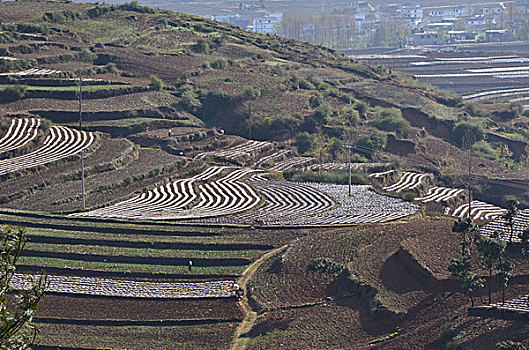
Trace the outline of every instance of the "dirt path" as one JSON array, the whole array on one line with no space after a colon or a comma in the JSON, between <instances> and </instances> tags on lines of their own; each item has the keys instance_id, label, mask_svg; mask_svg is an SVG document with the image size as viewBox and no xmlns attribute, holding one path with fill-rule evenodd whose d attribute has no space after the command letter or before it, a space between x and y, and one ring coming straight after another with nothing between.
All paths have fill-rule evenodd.
<instances>
[{"instance_id":1,"label":"dirt path","mask_svg":"<svg viewBox=\"0 0 529 350\"><path fill-rule=\"evenodd\" d=\"M232 349L233 350L242 350L246 348L249 339L240 336L252 329L257 317L257 313L253 311L248 302L246 289L243 296L239 303L240 307L243 312L243 320L237 331ZM238 281L238 285L242 288L244 288L257 269L267 260L288 247L288 244L275 249L265 254L245 269L241 277Z\"/></svg>"}]
</instances>

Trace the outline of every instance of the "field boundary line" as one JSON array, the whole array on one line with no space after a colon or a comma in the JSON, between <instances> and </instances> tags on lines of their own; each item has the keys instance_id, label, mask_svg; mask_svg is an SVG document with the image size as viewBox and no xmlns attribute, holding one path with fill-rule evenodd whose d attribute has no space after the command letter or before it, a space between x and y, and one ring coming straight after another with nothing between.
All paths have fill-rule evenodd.
<instances>
[{"instance_id":1,"label":"field boundary line","mask_svg":"<svg viewBox=\"0 0 529 350\"><path fill-rule=\"evenodd\" d=\"M258 259L244 270L241 277L238 281L239 287L244 289L245 291L242 298L239 302L240 307L243 312L243 321L237 330L232 348L232 350L242 350L247 348L248 338L242 338L241 335L251 330L257 318L257 312L253 311L251 306L249 304L245 287L247 283L260 266L266 261L288 247L288 244L268 252Z\"/></svg>"}]
</instances>

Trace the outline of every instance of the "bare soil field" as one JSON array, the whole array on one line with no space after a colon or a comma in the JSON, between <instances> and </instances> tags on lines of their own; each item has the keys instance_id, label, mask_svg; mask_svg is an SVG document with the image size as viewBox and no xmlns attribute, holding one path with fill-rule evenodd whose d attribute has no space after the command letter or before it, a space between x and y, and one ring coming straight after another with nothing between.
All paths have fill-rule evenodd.
<instances>
[{"instance_id":1,"label":"bare soil field","mask_svg":"<svg viewBox=\"0 0 529 350\"><path fill-rule=\"evenodd\" d=\"M236 319L242 316L235 299L216 299L202 300L184 299L178 300L166 299L159 300L120 298L99 298L78 296L56 295L52 294L46 296L39 308L37 317L46 318L61 318L71 313L75 319L96 320L135 320L139 321L156 320L216 319Z\"/></svg>"}]
</instances>

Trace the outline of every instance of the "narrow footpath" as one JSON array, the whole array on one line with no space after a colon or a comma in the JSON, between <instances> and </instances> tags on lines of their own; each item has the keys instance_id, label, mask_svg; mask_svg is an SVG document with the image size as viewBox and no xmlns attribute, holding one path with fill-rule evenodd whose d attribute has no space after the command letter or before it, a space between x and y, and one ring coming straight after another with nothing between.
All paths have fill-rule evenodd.
<instances>
[{"instance_id":1,"label":"narrow footpath","mask_svg":"<svg viewBox=\"0 0 529 350\"><path fill-rule=\"evenodd\" d=\"M245 290L242 298L239 302L239 306L243 312L243 320L236 333L232 350L242 350L246 349L249 339L241 336L251 330L257 318L257 313L253 311L250 305L249 306L246 290L246 285L253 275L262 264L270 258L274 256L288 247L288 244L268 252L246 268L242 274L241 278L237 281L239 286Z\"/></svg>"}]
</instances>

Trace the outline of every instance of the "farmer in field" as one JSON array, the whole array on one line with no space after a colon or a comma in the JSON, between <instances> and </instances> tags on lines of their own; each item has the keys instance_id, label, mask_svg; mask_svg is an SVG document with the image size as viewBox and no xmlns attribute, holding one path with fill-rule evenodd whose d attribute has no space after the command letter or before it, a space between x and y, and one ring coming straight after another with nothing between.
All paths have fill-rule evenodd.
<instances>
[{"instance_id":1,"label":"farmer in field","mask_svg":"<svg viewBox=\"0 0 529 350\"><path fill-rule=\"evenodd\" d=\"M191 273L192 269L193 264L192 260L189 260L188 263L188 268Z\"/></svg>"}]
</instances>

